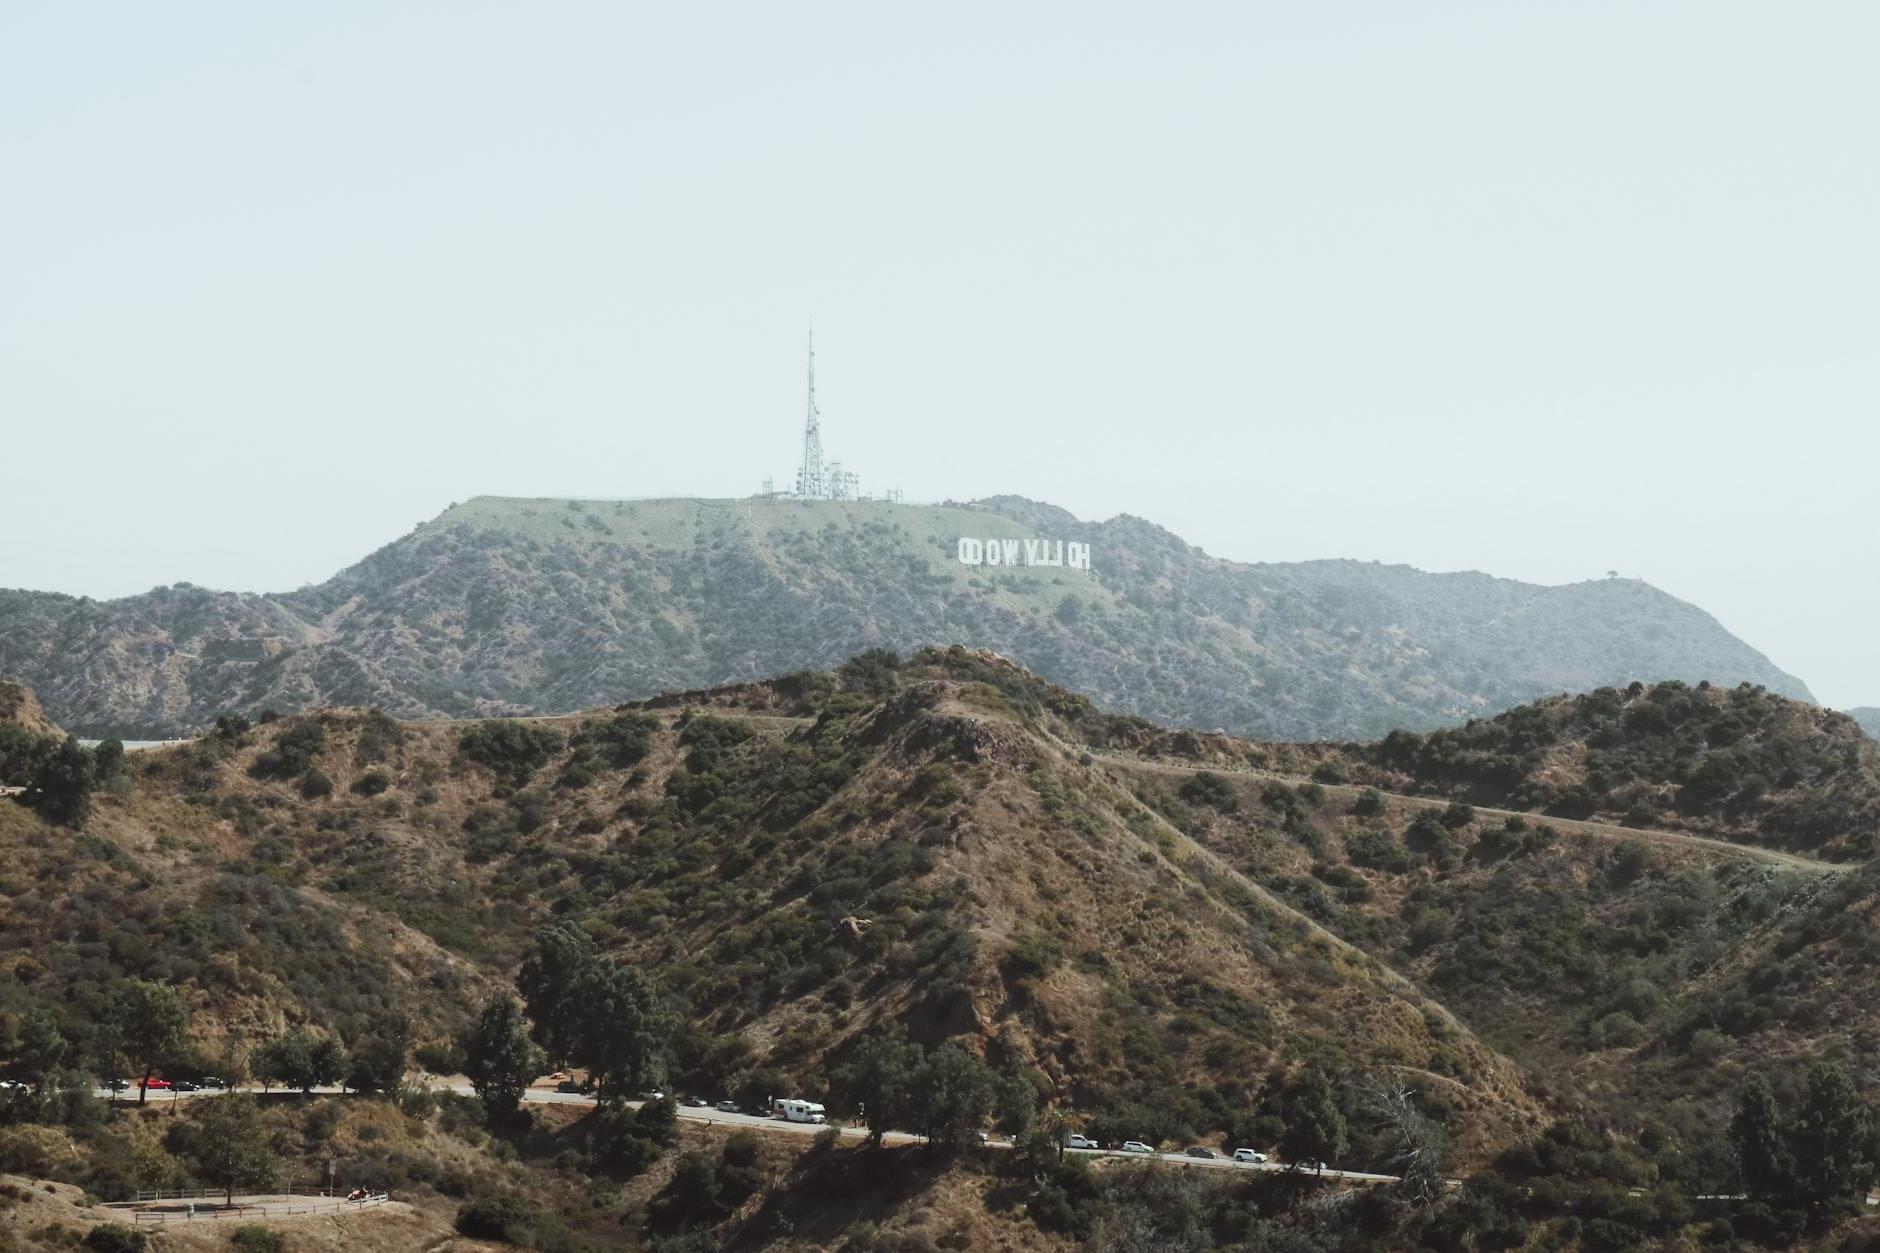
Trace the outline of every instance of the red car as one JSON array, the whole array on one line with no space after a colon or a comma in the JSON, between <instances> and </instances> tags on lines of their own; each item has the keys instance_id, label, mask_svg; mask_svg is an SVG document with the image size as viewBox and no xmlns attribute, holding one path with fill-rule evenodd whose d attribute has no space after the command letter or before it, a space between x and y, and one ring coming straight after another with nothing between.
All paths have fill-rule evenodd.
<instances>
[{"instance_id":1,"label":"red car","mask_svg":"<svg viewBox=\"0 0 1880 1253\"><path fill-rule=\"evenodd\" d=\"M142 1082L141 1086L146 1090L167 1090L173 1088L170 1080L158 1078L152 1078Z\"/></svg>"}]
</instances>

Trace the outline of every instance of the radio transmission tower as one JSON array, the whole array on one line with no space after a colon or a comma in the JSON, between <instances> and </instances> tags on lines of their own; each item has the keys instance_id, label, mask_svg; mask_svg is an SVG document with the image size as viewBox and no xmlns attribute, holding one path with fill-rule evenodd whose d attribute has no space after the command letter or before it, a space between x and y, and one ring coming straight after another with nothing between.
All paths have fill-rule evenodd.
<instances>
[{"instance_id":1,"label":"radio transmission tower","mask_svg":"<svg viewBox=\"0 0 1880 1253\"><path fill-rule=\"evenodd\" d=\"M824 499L828 496L820 437L819 416L816 402L813 333L813 327L809 334L807 414L802 459L797 478L796 496L807 499Z\"/></svg>"}]
</instances>

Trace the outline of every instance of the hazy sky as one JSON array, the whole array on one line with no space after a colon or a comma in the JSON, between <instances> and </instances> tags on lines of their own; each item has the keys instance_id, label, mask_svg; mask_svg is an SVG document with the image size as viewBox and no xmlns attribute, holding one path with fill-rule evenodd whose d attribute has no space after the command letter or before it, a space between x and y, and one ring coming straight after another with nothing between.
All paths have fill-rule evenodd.
<instances>
[{"instance_id":1,"label":"hazy sky","mask_svg":"<svg viewBox=\"0 0 1880 1253\"><path fill-rule=\"evenodd\" d=\"M793 468L801 419L804 325L815 317L826 444L873 486L928 500L1018 491L1093 517L1139 513L1218 554L1251 561L1346 556L1563 583L1619 569L1702 605L1833 704L1880 704L1873 492L1880 441L1879 5L1848 3L1225 3L1219 4L15 3L0 13L0 584L110 596L176 581L266 591L317 581L471 494L739 495Z\"/></svg>"}]
</instances>

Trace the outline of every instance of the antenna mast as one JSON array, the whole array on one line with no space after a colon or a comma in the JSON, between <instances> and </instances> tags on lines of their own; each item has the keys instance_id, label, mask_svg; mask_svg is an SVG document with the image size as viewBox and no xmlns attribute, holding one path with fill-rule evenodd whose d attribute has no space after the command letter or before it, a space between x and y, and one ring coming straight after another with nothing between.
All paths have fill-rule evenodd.
<instances>
[{"instance_id":1,"label":"antenna mast","mask_svg":"<svg viewBox=\"0 0 1880 1253\"><path fill-rule=\"evenodd\" d=\"M813 327L809 331L808 352L808 387L807 410L802 459L797 479L796 496L807 499L823 499L827 497L815 386Z\"/></svg>"}]
</instances>

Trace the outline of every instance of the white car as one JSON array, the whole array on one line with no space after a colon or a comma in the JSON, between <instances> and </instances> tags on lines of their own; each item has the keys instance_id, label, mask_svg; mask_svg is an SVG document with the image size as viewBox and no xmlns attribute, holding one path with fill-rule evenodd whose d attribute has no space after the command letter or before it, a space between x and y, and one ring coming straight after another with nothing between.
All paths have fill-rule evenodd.
<instances>
[{"instance_id":1,"label":"white car","mask_svg":"<svg viewBox=\"0 0 1880 1253\"><path fill-rule=\"evenodd\" d=\"M1145 1143L1137 1140L1127 1140L1121 1146L1121 1151L1131 1153L1152 1154L1156 1151Z\"/></svg>"},{"instance_id":2,"label":"white car","mask_svg":"<svg viewBox=\"0 0 1880 1253\"><path fill-rule=\"evenodd\" d=\"M1232 1155L1233 1159L1238 1162L1263 1163L1267 1162L1268 1158L1266 1154L1247 1148L1235 1149Z\"/></svg>"},{"instance_id":3,"label":"white car","mask_svg":"<svg viewBox=\"0 0 1880 1253\"><path fill-rule=\"evenodd\" d=\"M1070 1133L1065 1138L1064 1143L1067 1148L1095 1150L1101 1148L1100 1142L1076 1133Z\"/></svg>"}]
</instances>

